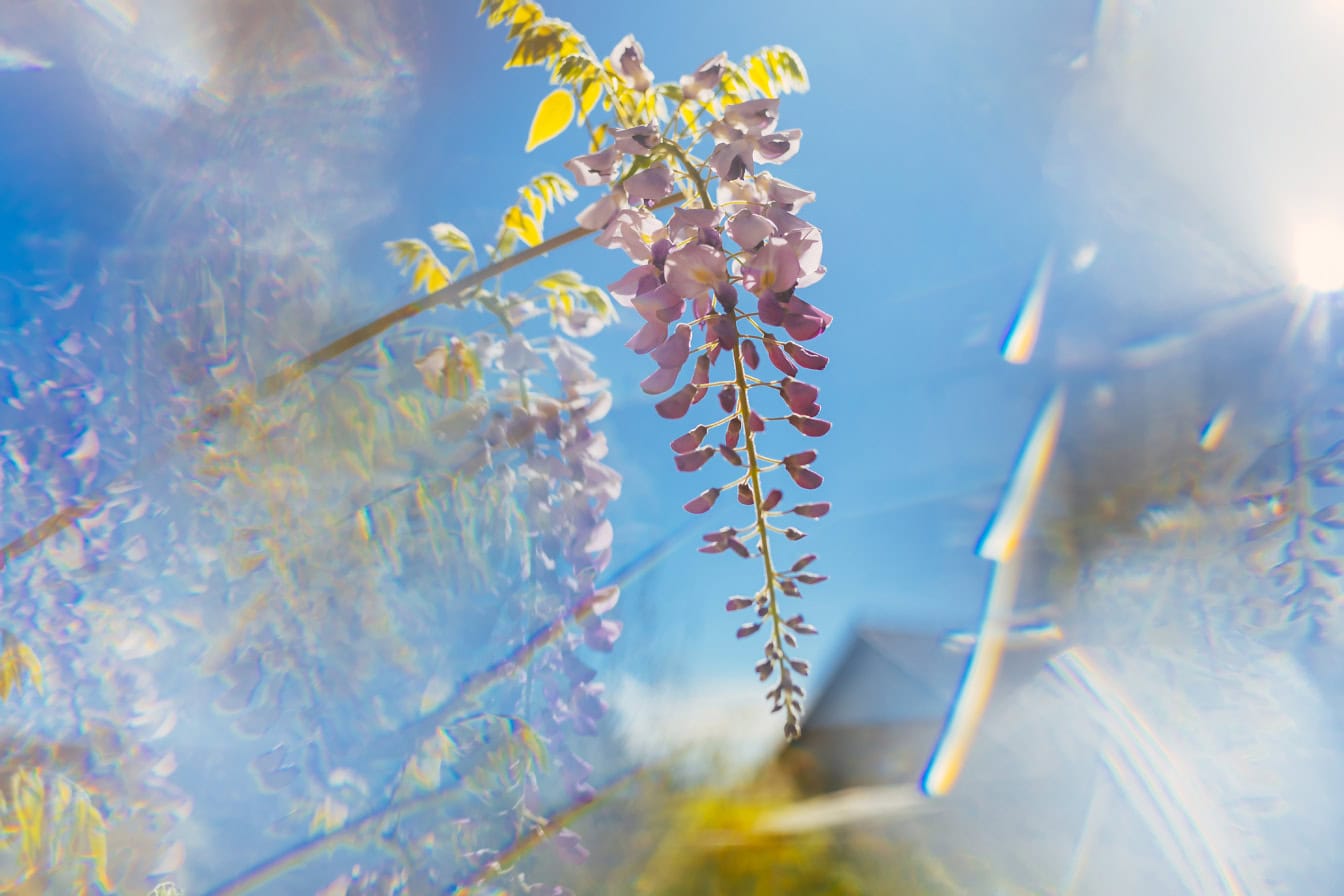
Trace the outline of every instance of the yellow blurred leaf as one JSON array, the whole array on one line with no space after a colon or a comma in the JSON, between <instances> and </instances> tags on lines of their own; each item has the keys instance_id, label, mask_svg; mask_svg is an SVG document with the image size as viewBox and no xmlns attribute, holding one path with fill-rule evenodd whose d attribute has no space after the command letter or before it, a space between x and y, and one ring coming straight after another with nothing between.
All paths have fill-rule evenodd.
<instances>
[{"instance_id":1,"label":"yellow blurred leaf","mask_svg":"<svg viewBox=\"0 0 1344 896\"><path fill-rule=\"evenodd\" d=\"M763 61L757 56L752 56L747 61L747 72L750 80L765 96L770 97L774 96L769 73Z\"/></svg>"},{"instance_id":2,"label":"yellow blurred leaf","mask_svg":"<svg viewBox=\"0 0 1344 896\"><path fill-rule=\"evenodd\" d=\"M563 132L572 121L575 111L575 101L571 92L564 88L557 88L543 98L537 109L530 127L525 150L529 152Z\"/></svg>"},{"instance_id":3,"label":"yellow blurred leaf","mask_svg":"<svg viewBox=\"0 0 1344 896\"><path fill-rule=\"evenodd\" d=\"M595 78L583 89L580 95L578 120L582 122L586 120L601 97L603 88L601 79Z\"/></svg>"},{"instance_id":4,"label":"yellow blurred leaf","mask_svg":"<svg viewBox=\"0 0 1344 896\"><path fill-rule=\"evenodd\" d=\"M542 236L535 220L526 214L516 206L509 208L504 217L504 222L506 229L514 234L529 246L537 246L542 240Z\"/></svg>"}]
</instances>

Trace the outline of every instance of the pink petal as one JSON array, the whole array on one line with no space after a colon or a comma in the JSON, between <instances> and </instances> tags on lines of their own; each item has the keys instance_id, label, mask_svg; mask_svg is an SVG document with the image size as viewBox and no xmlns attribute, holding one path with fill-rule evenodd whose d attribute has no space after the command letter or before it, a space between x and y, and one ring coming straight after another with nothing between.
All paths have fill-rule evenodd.
<instances>
[{"instance_id":1,"label":"pink petal","mask_svg":"<svg viewBox=\"0 0 1344 896\"><path fill-rule=\"evenodd\" d=\"M684 505L685 510L693 514L701 514L707 512L715 503L721 490L717 488L711 488L701 493L701 494Z\"/></svg>"},{"instance_id":2,"label":"pink petal","mask_svg":"<svg viewBox=\"0 0 1344 896\"><path fill-rule=\"evenodd\" d=\"M695 386L688 384L677 392L655 405L655 409L659 415L666 419L679 419L687 413L695 397L697 390Z\"/></svg>"},{"instance_id":3,"label":"pink petal","mask_svg":"<svg viewBox=\"0 0 1344 896\"><path fill-rule=\"evenodd\" d=\"M651 357L660 367L680 369L689 356L692 336L692 330L689 324L682 323L677 325L671 336L660 346L652 352Z\"/></svg>"},{"instance_id":4,"label":"pink petal","mask_svg":"<svg viewBox=\"0 0 1344 896\"><path fill-rule=\"evenodd\" d=\"M701 425L671 442L671 449L677 453L685 453L695 449L699 446L708 432L707 427Z\"/></svg>"},{"instance_id":5,"label":"pink petal","mask_svg":"<svg viewBox=\"0 0 1344 896\"><path fill-rule=\"evenodd\" d=\"M725 413L731 413L736 409L737 401L737 391L735 386L730 385L722 388L718 394L719 402Z\"/></svg>"},{"instance_id":6,"label":"pink petal","mask_svg":"<svg viewBox=\"0 0 1344 896\"><path fill-rule=\"evenodd\" d=\"M741 353L745 366L749 369L754 370L758 367L760 360L759 354L754 342L750 340L744 340L741 344Z\"/></svg>"},{"instance_id":7,"label":"pink petal","mask_svg":"<svg viewBox=\"0 0 1344 896\"><path fill-rule=\"evenodd\" d=\"M798 372L798 368L781 349L780 344L770 336L766 336L763 341L770 361L776 368L789 377L795 376Z\"/></svg>"},{"instance_id":8,"label":"pink petal","mask_svg":"<svg viewBox=\"0 0 1344 896\"><path fill-rule=\"evenodd\" d=\"M680 373L680 367L659 367L640 383L641 389L647 394L654 395L664 393L675 385Z\"/></svg>"},{"instance_id":9,"label":"pink petal","mask_svg":"<svg viewBox=\"0 0 1344 896\"><path fill-rule=\"evenodd\" d=\"M702 354L697 359L690 382L694 392L691 403L698 403L704 397L708 390L706 385L709 381L709 376L711 360L710 355Z\"/></svg>"},{"instance_id":10,"label":"pink petal","mask_svg":"<svg viewBox=\"0 0 1344 896\"><path fill-rule=\"evenodd\" d=\"M740 416L734 416L729 422L727 426L724 443L731 448L736 448L739 442L742 427Z\"/></svg>"},{"instance_id":11,"label":"pink petal","mask_svg":"<svg viewBox=\"0 0 1344 896\"><path fill-rule=\"evenodd\" d=\"M816 401L820 390L815 386L787 377L783 382L781 388L781 393L785 401L793 412L805 416L811 417L816 416L820 409Z\"/></svg>"},{"instance_id":12,"label":"pink petal","mask_svg":"<svg viewBox=\"0 0 1344 896\"><path fill-rule=\"evenodd\" d=\"M666 342L667 338L667 324L650 320L626 342L625 346L638 354L646 354Z\"/></svg>"},{"instance_id":13,"label":"pink petal","mask_svg":"<svg viewBox=\"0 0 1344 896\"><path fill-rule=\"evenodd\" d=\"M693 451L676 455L674 461L677 469L683 472L693 472L701 468L715 453L715 449L710 446L704 446Z\"/></svg>"},{"instance_id":14,"label":"pink petal","mask_svg":"<svg viewBox=\"0 0 1344 896\"><path fill-rule=\"evenodd\" d=\"M754 504L754 495L750 485L745 482L739 484L737 496L739 503L749 506Z\"/></svg>"},{"instance_id":15,"label":"pink petal","mask_svg":"<svg viewBox=\"0 0 1344 896\"><path fill-rule=\"evenodd\" d=\"M797 485L802 488L810 490L818 488L823 483L823 478L809 467L791 467L786 469Z\"/></svg>"},{"instance_id":16,"label":"pink petal","mask_svg":"<svg viewBox=\"0 0 1344 896\"><path fill-rule=\"evenodd\" d=\"M719 452L724 458L727 461L734 466L741 467L744 463L740 455L733 449L725 445L720 445Z\"/></svg>"},{"instance_id":17,"label":"pink petal","mask_svg":"<svg viewBox=\"0 0 1344 896\"><path fill-rule=\"evenodd\" d=\"M788 418L788 422L804 435L810 437L819 437L825 435L831 428L831 423L824 420L794 414Z\"/></svg>"},{"instance_id":18,"label":"pink petal","mask_svg":"<svg viewBox=\"0 0 1344 896\"><path fill-rule=\"evenodd\" d=\"M798 467L805 466L814 462L817 458L817 452L811 449L789 455L784 458L783 462L786 467Z\"/></svg>"},{"instance_id":19,"label":"pink petal","mask_svg":"<svg viewBox=\"0 0 1344 896\"><path fill-rule=\"evenodd\" d=\"M801 367L813 370L824 370L828 363L828 357L811 351L790 341L782 347L796 363Z\"/></svg>"},{"instance_id":20,"label":"pink petal","mask_svg":"<svg viewBox=\"0 0 1344 896\"><path fill-rule=\"evenodd\" d=\"M781 490L777 489L772 489L767 495L765 499L762 503L762 508L767 511L773 510L778 505L782 498L783 494Z\"/></svg>"},{"instance_id":21,"label":"pink petal","mask_svg":"<svg viewBox=\"0 0 1344 896\"><path fill-rule=\"evenodd\" d=\"M804 517L816 519L825 516L831 508L830 502L819 502L817 503L809 503L797 505L790 511Z\"/></svg>"}]
</instances>

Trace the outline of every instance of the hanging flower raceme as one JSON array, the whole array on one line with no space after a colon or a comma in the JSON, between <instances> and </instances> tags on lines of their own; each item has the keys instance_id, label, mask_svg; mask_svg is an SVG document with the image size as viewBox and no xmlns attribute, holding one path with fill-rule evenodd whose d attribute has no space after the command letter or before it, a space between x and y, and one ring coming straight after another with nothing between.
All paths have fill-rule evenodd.
<instances>
[{"instance_id":1,"label":"hanging flower raceme","mask_svg":"<svg viewBox=\"0 0 1344 896\"><path fill-rule=\"evenodd\" d=\"M712 391L721 417L694 427L671 442L675 467L686 474L715 469L728 475L684 504L690 514L708 514L726 493L751 510L747 520L706 534L700 551L760 559L764 580L755 595L734 597L727 602L729 612L753 611L756 618L737 628L738 638L767 634L757 675L773 684L766 696L784 716L786 737L799 736L807 663L790 655L799 637L817 632L800 614L785 611L783 602L826 578L808 569L816 556L808 554L789 566L779 562L775 535L794 542L805 536L788 518L816 519L825 514L830 504L815 502L783 506L784 490L773 485L781 473L791 481L780 485L811 492L823 484L815 450L799 450L775 460L762 451L769 423L785 422L808 440L827 434L832 424L820 418L819 388L800 377L825 368L828 358L800 344L820 337L831 324L831 316L797 294L823 277L820 230L795 214L814 194L755 171L757 165L783 162L797 151L801 131L777 131L778 99L762 98L724 105L716 121L676 143L649 124L613 131L613 145L569 162L570 170L616 186L581 215L580 222L598 231L598 244L623 250L636 266L609 287L615 300L636 312L643 324L626 345L657 365L640 385L647 394L664 396L654 407L664 419L681 420ZM718 56L681 82L686 97L707 97L722 74L724 61ZM679 187L691 200L679 203L665 220L653 207ZM716 142L706 160L698 161L689 153L703 134ZM718 200L711 197L709 183L717 177ZM621 168L630 173L622 180L609 174Z\"/></svg>"}]
</instances>

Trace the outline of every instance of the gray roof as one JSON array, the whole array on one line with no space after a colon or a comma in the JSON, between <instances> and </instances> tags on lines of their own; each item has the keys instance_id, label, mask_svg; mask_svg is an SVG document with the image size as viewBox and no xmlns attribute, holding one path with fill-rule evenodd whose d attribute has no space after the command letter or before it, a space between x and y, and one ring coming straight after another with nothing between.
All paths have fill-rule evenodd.
<instances>
[{"instance_id":1,"label":"gray roof","mask_svg":"<svg viewBox=\"0 0 1344 896\"><path fill-rule=\"evenodd\" d=\"M814 699L804 728L856 727L938 720L945 716L957 690L968 661L968 654L943 649L940 635L899 630L865 627L857 629L842 662ZM997 689L1009 690L1033 677L1059 648L1054 646L1048 649L1013 650L1005 652Z\"/></svg>"}]
</instances>

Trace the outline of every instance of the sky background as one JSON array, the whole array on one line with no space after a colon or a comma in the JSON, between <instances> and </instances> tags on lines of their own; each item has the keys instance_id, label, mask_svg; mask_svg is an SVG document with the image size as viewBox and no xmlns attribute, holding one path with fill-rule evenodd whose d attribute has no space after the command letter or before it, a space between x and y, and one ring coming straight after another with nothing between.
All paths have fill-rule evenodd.
<instances>
[{"instance_id":1,"label":"sky background","mask_svg":"<svg viewBox=\"0 0 1344 896\"><path fill-rule=\"evenodd\" d=\"M1197 327L1200 314L1232 298L1292 282L1293 228L1331 216L1344 187L1330 168L1344 112L1312 100L1341 18L1324 4L1285 3L1273 17L1208 15L1212 4L961 0L790 2L627 4L550 0L547 12L573 22L600 54L633 32L659 80L673 80L723 49L734 57L777 43L802 55L813 89L782 99L781 126L803 129L802 151L777 174L818 194L804 215L824 232L827 275L808 296L836 318L816 347L833 361L816 379L832 431L817 447L832 515L812 526L807 545L830 580L809 594L807 614L823 633L805 646L823 681L856 624L897 625L932 632L975 622L990 568L973 553L1040 403L1062 377L1087 401L1108 394L1118 348ZM448 220L485 243L520 183L584 151L572 133L524 155L524 135L547 80L541 70L502 70L506 40L473 16L475 3L398 3L337 22L340 52L368 67L331 108L304 98L324 63L297 58L290 88L239 111L212 90L211 71L258 63L229 57L209 22L231 15L229 3L17 2L0 11L0 119L15 123L0 145L0 276L0 325L17 328L45 313L32 292L185 263L206 221L252 214L298 223L345 285L342 305L319 314L309 331L332 337L403 301L404 285L381 245ZM755 565L696 554L692 538L627 589L619 612L626 631L603 671L633 727L677 727L666 705L703 705L707 730L740 723L739 705L758 706L761 731L774 730L750 670L760 645L734 642L724 597L757 586ZM667 444L682 428L658 417L638 387L648 364L620 346L636 326L631 315L592 342L616 406L603 425L626 490L612 510L617 569L686 523L679 506L712 482L675 472ZM1031 365L1011 367L998 355L999 344L1050 247L1058 258L1040 348ZM584 241L509 279L521 286L553 268L572 267L602 285L624 273L623 257ZM1202 382L1169 425L1192 442L1221 399L1219 382ZM8 341L4 362L19 365L50 347ZM586 194L547 222L555 234L593 197ZM97 306L82 312L89 327L107 323ZM324 25L296 14L294 33ZM6 532L34 521L5 519Z\"/></svg>"}]
</instances>

